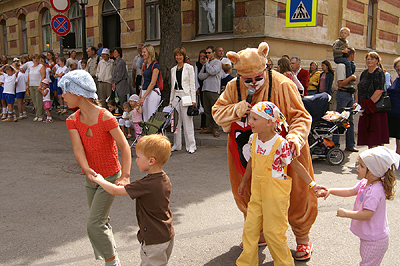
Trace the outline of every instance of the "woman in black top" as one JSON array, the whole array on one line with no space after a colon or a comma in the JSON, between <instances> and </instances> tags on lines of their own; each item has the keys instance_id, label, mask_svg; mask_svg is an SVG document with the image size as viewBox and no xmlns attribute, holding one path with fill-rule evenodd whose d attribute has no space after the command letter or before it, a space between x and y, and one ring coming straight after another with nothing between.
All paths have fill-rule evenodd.
<instances>
[{"instance_id":1,"label":"woman in black top","mask_svg":"<svg viewBox=\"0 0 400 266\"><path fill-rule=\"evenodd\" d=\"M364 110L359 120L358 131L358 138L357 145L368 145L369 148L389 143L388 119L386 113L376 113L376 107L375 103L379 100L384 90L385 77L383 70L379 66L381 59L377 52L369 52L366 56L366 64L368 68L362 72L356 95L355 104L360 104Z\"/></svg>"}]
</instances>

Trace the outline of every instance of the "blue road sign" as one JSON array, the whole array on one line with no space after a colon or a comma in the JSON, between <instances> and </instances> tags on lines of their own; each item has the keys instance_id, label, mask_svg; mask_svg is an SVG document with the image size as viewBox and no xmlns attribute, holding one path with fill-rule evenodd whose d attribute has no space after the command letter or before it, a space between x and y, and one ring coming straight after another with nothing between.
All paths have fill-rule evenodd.
<instances>
[{"instance_id":1,"label":"blue road sign","mask_svg":"<svg viewBox=\"0 0 400 266\"><path fill-rule=\"evenodd\" d=\"M317 22L317 0L287 0L286 11L286 27L305 27L316 26Z\"/></svg>"},{"instance_id":2,"label":"blue road sign","mask_svg":"<svg viewBox=\"0 0 400 266\"><path fill-rule=\"evenodd\" d=\"M70 21L66 16L59 14L55 16L54 16L51 21L51 26L54 32L57 34L61 36L64 36L69 33L71 29L71 25Z\"/></svg>"}]
</instances>

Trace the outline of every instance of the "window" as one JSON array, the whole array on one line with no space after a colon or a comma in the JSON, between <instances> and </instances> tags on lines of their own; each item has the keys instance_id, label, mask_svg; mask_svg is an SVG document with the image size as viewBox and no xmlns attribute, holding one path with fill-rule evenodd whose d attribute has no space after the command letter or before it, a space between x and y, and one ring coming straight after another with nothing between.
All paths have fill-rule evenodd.
<instances>
[{"instance_id":1,"label":"window","mask_svg":"<svg viewBox=\"0 0 400 266\"><path fill-rule=\"evenodd\" d=\"M4 47L3 51L6 56L8 54L7 35L7 30L6 21L2 21L2 36L3 44L2 46Z\"/></svg>"},{"instance_id":2,"label":"window","mask_svg":"<svg viewBox=\"0 0 400 266\"><path fill-rule=\"evenodd\" d=\"M52 50L52 30L50 25L51 21L51 15L49 10L45 10L42 17L42 32L43 46L43 50L45 51Z\"/></svg>"},{"instance_id":3,"label":"window","mask_svg":"<svg viewBox=\"0 0 400 266\"><path fill-rule=\"evenodd\" d=\"M105 0L104 2L103 9L103 14L112 13L116 12L116 10L114 9L120 10L120 0L112 0L113 5L111 4L109 0ZM115 6L115 8L113 7Z\"/></svg>"},{"instance_id":4,"label":"window","mask_svg":"<svg viewBox=\"0 0 400 266\"><path fill-rule=\"evenodd\" d=\"M156 40L160 39L160 16L159 3L158 1L150 0L145 0L146 20L146 39L149 40Z\"/></svg>"},{"instance_id":5,"label":"window","mask_svg":"<svg viewBox=\"0 0 400 266\"><path fill-rule=\"evenodd\" d=\"M372 0L369 0L368 10L368 14L367 31L367 47L372 48L373 44L372 45L373 23L374 4Z\"/></svg>"},{"instance_id":6,"label":"window","mask_svg":"<svg viewBox=\"0 0 400 266\"><path fill-rule=\"evenodd\" d=\"M69 10L69 16L71 24L71 32L75 33L76 47L82 47L82 16L81 9L78 3L76 2L71 5L71 6Z\"/></svg>"},{"instance_id":7,"label":"window","mask_svg":"<svg viewBox=\"0 0 400 266\"><path fill-rule=\"evenodd\" d=\"M28 52L27 34L27 30L26 17L25 15L21 15L20 17L21 29L21 39L22 47L21 45L22 50L21 52L25 54Z\"/></svg>"},{"instance_id":8,"label":"window","mask_svg":"<svg viewBox=\"0 0 400 266\"><path fill-rule=\"evenodd\" d=\"M233 32L234 5L234 0L198 0L198 34L206 34L224 32Z\"/></svg>"}]
</instances>

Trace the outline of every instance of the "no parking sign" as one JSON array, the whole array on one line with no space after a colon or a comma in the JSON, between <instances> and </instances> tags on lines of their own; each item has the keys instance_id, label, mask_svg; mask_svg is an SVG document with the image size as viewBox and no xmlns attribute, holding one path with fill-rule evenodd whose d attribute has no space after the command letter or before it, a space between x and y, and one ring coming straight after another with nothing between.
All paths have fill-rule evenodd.
<instances>
[{"instance_id":1,"label":"no parking sign","mask_svg":"<svg viewBox=\"0 0 400 266\"><path fill-rule=\"evenodd\" d=\"M70 20L65 16L60 14L55 16L54 16L51 21L51 26L54 32L59 35L62 36L64 36L69 33L71 29L71 25Z\"/></svg>"}]
</instances>

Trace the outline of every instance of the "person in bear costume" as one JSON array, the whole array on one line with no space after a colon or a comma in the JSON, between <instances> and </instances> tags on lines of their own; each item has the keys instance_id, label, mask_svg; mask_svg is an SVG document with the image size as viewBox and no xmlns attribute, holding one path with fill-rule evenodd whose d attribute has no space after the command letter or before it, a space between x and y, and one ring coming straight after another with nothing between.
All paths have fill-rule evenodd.
<instances>
[{"instance_id":1,"label":"person in bear costume","mask_svg":"<svg viewBox=\"0 0 400 266\"><path fill-rule=\"evenodd\" d=\"M249 155L243 154L243 146L248 145L248 141L251 131L247 117L252 106L261 101L270 101L276 104L286 118L289 125L288 133L282 130L281 134L289 142L292 154L306 169L314 180L310 150L307 140L311 125L312 119L302 103L301 97L296 86L290 79L275 71L266 69L267 55L270 48L266 42L261 42L257 48L248 48L238 52L228 52L227 55L237 70L239 77L230 81L211 110L216 123L220 125L225 132L229 132L228 139L228 162L231 185L234 198L239 209L246 218L247 207L250 197L250 181L247 185L245 196L241 197L237 192L243 176ZM308 188L308 193L304 193L308 186L290 167L287 174L292 177L292 190L290 196L290 205L288 215L290 225L296 237L297 246L295 260L305 260L310 258L313 246L309 239L309 234L311 227L315 221L318 211L317 197L312 190ZM261 236L260 245L265 241ZM254 95L248 97L249 93Z\"/></svg>"}]
</instances>

